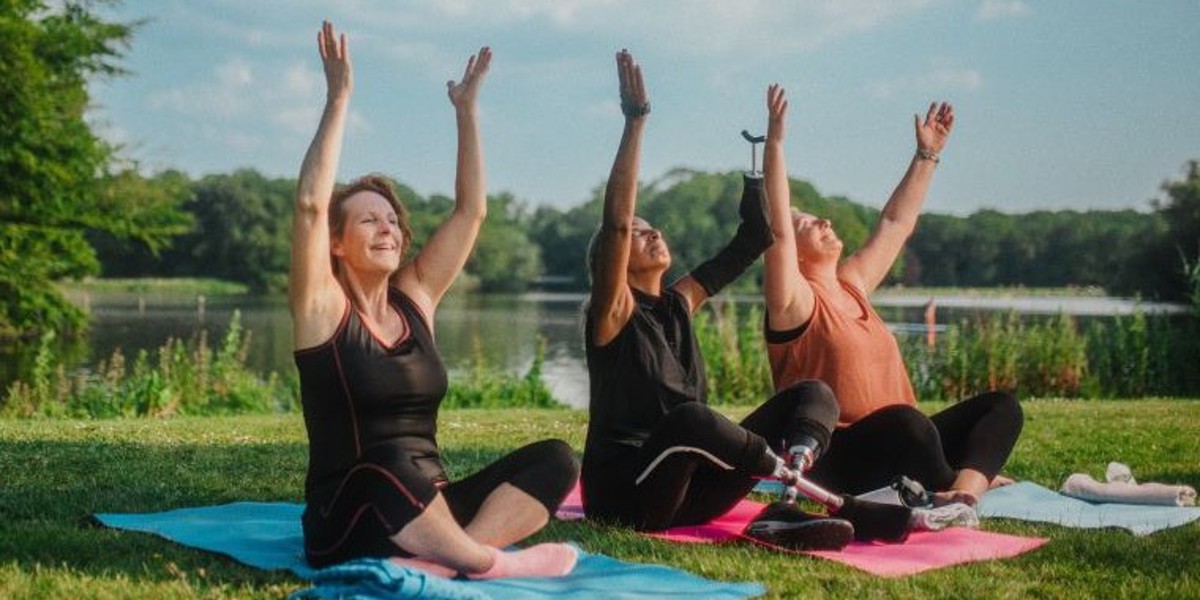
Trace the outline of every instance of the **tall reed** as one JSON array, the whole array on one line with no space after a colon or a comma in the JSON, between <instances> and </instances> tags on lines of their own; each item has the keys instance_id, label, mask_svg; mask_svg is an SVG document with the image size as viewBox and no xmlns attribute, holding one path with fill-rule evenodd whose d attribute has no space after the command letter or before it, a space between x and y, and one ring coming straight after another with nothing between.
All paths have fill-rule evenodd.
<instances>
[{"instance_id":1,"label":"tall reed","mask_svg":"<svg viewBox=\"0 0 1200 600\"><path fill-rule=\"evenodd\" d=\"M119 348L93 370L68 371L54 356L53 333L44 335L36 352L33 369L28 377L11 385L0 404L0 417L50 417L95 418L122 416L167 416L177 414L223 414L296 410L298 397L295 382L286 382L275 373L262 377L245 366L251 333L241 328L240 315L236 310L217 348L210 347L206 332L202 331L188 342L170 338L154 352L138 351L131 364Z\"/></svg>"},{"instance_id":2,"label":"tall reed","mask_svg":"<svg viewBox=\"0 0 1200 600\"><path fill-rule=\"evenodd\" d=\"M1020 397L1120 398L1200 397L1200 316L1150 317L1143 313L1091 320L1085 327L1071 315L1060 314L1048 317L1024 316L1011 312L990 312L949 325L930 348L924 336L900 334L897 340L918 398L953 401L992 389L1014 390ZM713 403L756 404L770 396L771 383L762 334L763 320L761 307L724 302L696 314L696 332L705 357L710 398Z\"/></svg>"},{"instance_id":3,"label":"tall reed","mask_svg":"<svg viewBox=\"0 0 1200 600\"><path fill-rule=\"evenodd\" d=\"M918 395L923 398L955 400L989 389L1013 390L1023 397L1139 398L1147 396L1173 396L1194 397L1200 394L1200 376L1195 365L1200 364L1200 328L1195 317L1150 317L1139 311L1131 315L1093 320L1084 330L1073 317L1061 314L1048 318L1019 317L1016 313L1000 313L951 325L933 350L912 339L900 344Z\"/></svg>"},{"instance_id":4,"label":"tall reed","mask_svg":"<svg viewBox=\"0 0 1200 600\"><path fill-rule=\"evenodd\" d=\"M479 336L472 338L473 351L471 365L465 374L459 377L451 377L449 390L442 404L442 408L511 408L515 407L544 408L564 407L552 395L542 375L546 342L542 336L538 337L535 355L531 365L524 375L517 375L506 372L491 365L484 354Z\"/></svg>"},{"instance_id":5,"label":"tall reed","mask_svg":"<svg viewBox=\"0 0 1200 600\"><path fill-rule=\"evenodd\" d=\"M704 357L709 401L715 404L749 405L761 403L769 397L773 390L763 339L763 312L758 304L742 305L728 301L712 301L707 308L698 312L693 322L699 345Z\"/></svg>"}]
</instances>

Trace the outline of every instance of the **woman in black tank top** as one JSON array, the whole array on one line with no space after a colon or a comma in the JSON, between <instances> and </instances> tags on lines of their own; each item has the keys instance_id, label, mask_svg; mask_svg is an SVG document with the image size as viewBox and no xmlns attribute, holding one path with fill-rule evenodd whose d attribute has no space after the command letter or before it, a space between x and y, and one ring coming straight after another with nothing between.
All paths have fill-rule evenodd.
<instances>
[{"instance_id":1,"label":"woman in black tank top","mask_svg":"<svg viewBox=\"0 0 1200 600\"><path fill-rule=\"evenodd\" d=\"M360 557L389 557L443 575L464 574L472 577L557 576L572 569L578 552L564 544L542 544L515 552L499 551L537 531L548 521L577 479L578 467L570 446L559 440L545 440L514 451L470 477L452 483L445 473L436 439L438 407L447 389L447 374L434 342L434 314L440 301L466 261L487 210L476 98L492 56L486 47L469 59L461 81L448 84L448 94L457 116L459 144L455 209L414 258L401 266L412 237L406 214L388 179L367 176L335 191L334 182L353 79L346 39L325 22L317 37L328 89L321 123L304 159L298 183L289 294L309 451L303 520L306 558L316 568Z\"/></svg>"},{"instance_id":2,"label":"woman in black tank top","mask_svg":"<svg viewBox=\"0 0 1200 600\"><path fill-rule=\"evenodd\" d=\"M586 319L586 348L590 382L590 418L582 471L584 504L587 517L617 522L646 531L707 522L729 510L753 488L756 478L780 474L785 465L778 455L807 439L823 451L837 418L837 405L827 385L812 380L778 393L738 425L706 406L704 365L690 319L705 301L742 273L772 243L763 208L760 177L747 175L739 211L742 221L736 234L723 251L665 288L661 282L671 264L671 254L660 232L635 215L639 147L650 106L639 67L627 51L617 55L622 110L626 117L624 132L606 189L602 220L588 253L592 284ZM845 520L808 517L790 505L792 523L810 535L796 537L800 544L836 538L835 546L844 545L853 531Z\"/></svg>"}]
</instances>

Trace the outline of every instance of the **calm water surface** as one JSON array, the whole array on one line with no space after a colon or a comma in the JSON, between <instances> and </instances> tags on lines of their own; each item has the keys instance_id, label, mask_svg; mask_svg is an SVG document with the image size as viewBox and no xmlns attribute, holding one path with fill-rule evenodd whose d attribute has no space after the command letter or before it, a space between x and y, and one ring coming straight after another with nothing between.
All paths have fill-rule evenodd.
<instances>
[{"instance_id":1,"label":"calm water surface","mask_svg":"<svg viewBox=\"0 0 1200 600\"><path fill-rule=\"evenodd\" d=\"M226 296L203 299L185 294L92 292L71 297L91 313L91 332L85 341L62 345L60 355L70 369L90 369L119 349L130 360L141 350L154 351L169 337L189 339L204 330L212 346L225 334L234 311L239 311L243 327L252 333L248 365L263 372L293 373L290 317L283 296ZM481 360L491 367L523 374L533 363L539 339L544 340L544 378L556 398L569 406L584 407L587 403L587 382L580 321L581 294L534 293L518 295L459 294L446 297L436 316L436 338L452 377ZM970 296L947 293L936 296L937 326L991 310L1013 310L1025 314L1070 314L1093 317L1108 317L1140 310L1152 313L1181 311L1181 307L1136 302L1126 299L1103 297ZM873 299L881 315L901 334L923 332L926 297L882 293ZM30 368L29 351L14 347L0 350L0 390ZM758 297L736 298L740 303L761 301Z\"/></svg>"}]
</instances>

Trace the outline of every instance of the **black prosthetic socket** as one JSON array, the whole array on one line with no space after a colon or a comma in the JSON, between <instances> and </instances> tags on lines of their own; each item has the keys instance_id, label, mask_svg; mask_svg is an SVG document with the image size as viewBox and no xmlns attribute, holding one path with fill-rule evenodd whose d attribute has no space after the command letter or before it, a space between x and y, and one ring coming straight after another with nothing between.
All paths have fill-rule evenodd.
<instances>
[{"instance_id":1,"label":"black prosthetic socket","mask_svg":"<svg viewBox=\"0 0 1200 600\"><path fill-rule=\"evenodd\" d=\"M765 210L762 183L762 177L743 176L743 194L739 207L740 224L732 240L717 254L693 270L690 275L705 289L709 296L713 296L743 273L773 242L773 237Z\"/></svg>"}]
</instances>

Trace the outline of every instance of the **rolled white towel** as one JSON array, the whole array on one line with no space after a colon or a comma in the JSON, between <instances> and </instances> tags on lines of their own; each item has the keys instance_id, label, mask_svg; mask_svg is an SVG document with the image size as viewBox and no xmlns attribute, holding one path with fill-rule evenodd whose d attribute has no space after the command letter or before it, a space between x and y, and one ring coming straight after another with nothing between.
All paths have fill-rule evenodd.
<instances>
[{"instance_id":1,"label":"rolled white towel","mask_svg":"<svg viewBox=\"0 0 1200 600\"><path fill-rule=\"evenodd\" d=\"M1128 467L1120 463L1113 462L1109 464L1106 475L1108 482L1100 482L1085 474L1071 474L1059 489L1063 494L1092 502L1176 506L1195 506L1196 492L1194 488L1184 485L1172 485L1157 483L1137 483Z\"/></svg>"}]
</instances>

